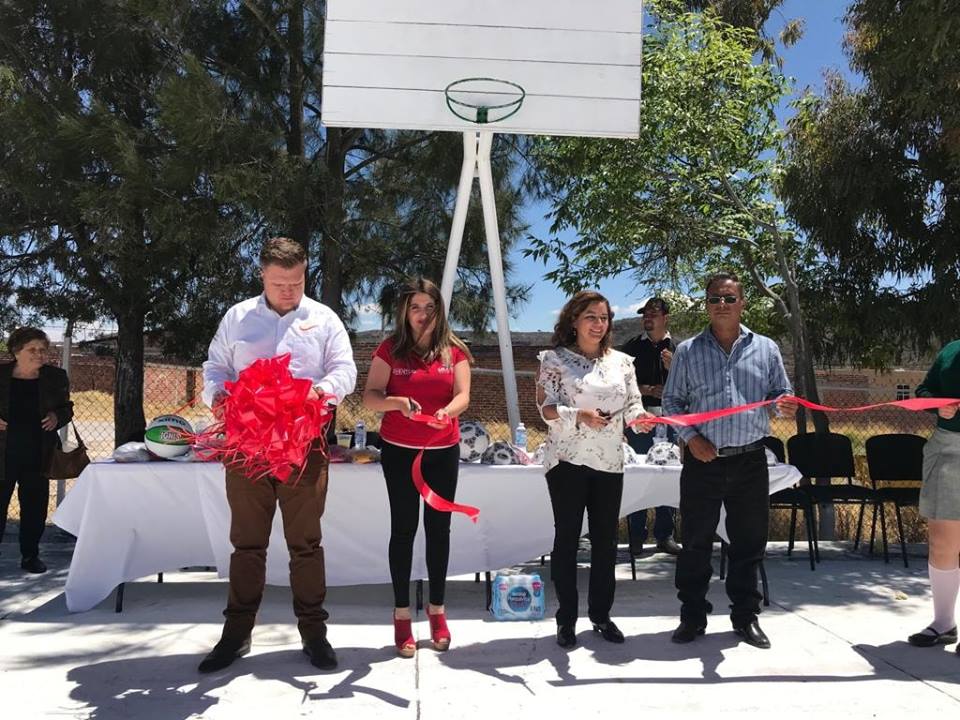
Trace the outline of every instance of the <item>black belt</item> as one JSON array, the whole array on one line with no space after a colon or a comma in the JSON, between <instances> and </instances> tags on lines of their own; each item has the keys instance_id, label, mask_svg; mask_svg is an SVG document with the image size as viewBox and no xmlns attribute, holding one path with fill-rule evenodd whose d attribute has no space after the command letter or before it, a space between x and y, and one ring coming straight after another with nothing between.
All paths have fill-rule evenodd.
<instances>
[{"instance_id":1,"label":"black belt","mask_svg":"<svg viewBox=\"0 0 960 720\"><path fill-rule=\"evenodd\" d=\"M763 443L759 441L740 446L726 446L718 449L717 454L720 457L730 457L760 450L765 447Z\"/></svg>"}]
</instances>

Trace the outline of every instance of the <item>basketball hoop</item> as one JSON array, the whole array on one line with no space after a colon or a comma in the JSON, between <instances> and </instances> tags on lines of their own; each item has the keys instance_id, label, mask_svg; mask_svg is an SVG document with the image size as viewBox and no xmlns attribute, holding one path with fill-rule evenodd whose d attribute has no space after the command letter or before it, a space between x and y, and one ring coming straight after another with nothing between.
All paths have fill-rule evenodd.
<instances>
[{"instance_id":1,"label":"basketball hoop","mask_svg":"<svg viewBox=\"0 0 960 720\"><path fill-rule=\"evenodd\" d=\"M524 88L516 83L501 79L485 77L476 77L457 80L449 84L444 91L447 106L452 113L462 120L479 124L484 124L500 122L514 115L520 110L526 95ZM502 102L506 96L510 100Z\"/></svg>"}]
</instances>

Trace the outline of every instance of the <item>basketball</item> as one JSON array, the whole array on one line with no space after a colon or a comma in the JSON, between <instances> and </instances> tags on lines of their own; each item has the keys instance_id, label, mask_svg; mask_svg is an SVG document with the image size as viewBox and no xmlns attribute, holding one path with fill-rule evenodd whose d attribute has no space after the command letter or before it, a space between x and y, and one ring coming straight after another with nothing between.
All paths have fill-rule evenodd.
<instances>
[{"instance_id":1,"label":"basketball","mask_svg":"<svg viewBox=\"0 0 960 720\"><path fill-rule=\"evenodd\" d=\"M147 448L152 454L162 458L172 458L184 455L190 450L191 440L189 436L193 433L192 427L188 421L177 415L162 415L155 418L148 426L145 432L144 441Z\"/></svg>"}]
</instances>

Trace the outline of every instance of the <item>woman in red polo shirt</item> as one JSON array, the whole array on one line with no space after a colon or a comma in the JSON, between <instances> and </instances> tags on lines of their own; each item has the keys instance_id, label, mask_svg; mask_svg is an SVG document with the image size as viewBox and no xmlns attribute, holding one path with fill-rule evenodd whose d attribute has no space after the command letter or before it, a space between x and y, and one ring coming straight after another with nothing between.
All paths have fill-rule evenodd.
<instances>
[{"instance_id":1,"label":"woman in red polo shirt","mask_svg":"<svg viewBox=\"0 0 960 720\"><path fill-rule=\"evenodd\" d=\"M389 545L389 562L395 598L394 624L396 649L402 657L412 657L417 647L412 635L409 590L414 539L417 531L420 497L411 477L412 460L425 447L421 470L427 484L442 497L454 501L459 465L459 416L469 405L471 355L465 345L449 328L439 288L432 282L422 278L409 282L400 289L396 314L396 330L375 350L363 395L364 407L384 413L380 430L382 443L381 461L388 491L391 515L391 535ZM440 512L423 505L429 592L428 615L434 649L446 650L451 642L445 618L444 598L449 552L450 512ZM408 418L416 413L434 416L436 423L416 422Z\"/></svg>"}]
</instances>

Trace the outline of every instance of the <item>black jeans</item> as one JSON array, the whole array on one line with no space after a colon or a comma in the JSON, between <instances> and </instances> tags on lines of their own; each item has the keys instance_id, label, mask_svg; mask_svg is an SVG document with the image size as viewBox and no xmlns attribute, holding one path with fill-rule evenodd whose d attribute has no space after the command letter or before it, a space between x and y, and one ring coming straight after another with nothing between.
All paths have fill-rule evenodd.
<instances>
[{"instance_id":1,"label":"black jeans","mask_svg":"<svg viewBox=\"0 0 960 720\"><path fill-rule=\"evenodd\" d=\"M681 478L682 550L677 561L675 581L681 603L681 620L705 626L708 606L706 596L713 569L711 562L713 543L722 504L727 509L726 527L729 538L726 590L731 603L731 621L736 627L753 621L760 612L761 594L758 590L758 566L764 555L768 534L769 498L769 474L763 449L731 457L719 457L708 463L699 462L688 450L685 454Z\"/></svg>"},{"instance_id":2,"label":"black jeans","mask_svg":"<svg viewBox=\"0 0 960 720\"><path fill-rule=\"evenodd\" d=\"M578 616L577 553L584 512L587 511L591 548L591 564L588 597L588 616L592 622L605 622L609 620L615 592L615 568L617 545L618 522L623 488L623 474L603 472L584 466L561 462L546 474L555 522L555 538L551 558L551 574L559 605L555 618L559 625L574 625Z\"/></svg>"},{"instance_id":3,"label":"black jeans","mask_svg":"<svg viewBox=\"0 0 960 720\"><path fill-rule=\"evenodd\" d=\"M412 480L412 464L418 450L399 446L382 441L381 462L386 481L391 513L391 532L388 554L396 607L409 607L409 589L414 541L419 523L420 496ZM423 509L427 568L429 583L429 602L434 605L444 604L446 575L449 557L451 513L435 511L424 502ZM460 460L459 445L446 448L429 449L424 452L421 469L427 485L446 500L454 501Z\"/></svg>"},{"instance_id":4,"label":"black jeans","mask_svg":"<svg viewBox=\"0 0 960 720\"><path fill-rule=\"evenodd\" d=\"M0 490L0 540L5 530L7 514L15 485L20 505L20 520L19 539L21 556L26 559L37 557L39 553L39 544L45 528L49 498L49 480L41 476L39 456L24 457L14 448L8 447L5 459L5 473Z\"/></svg>"}]
</instances>

